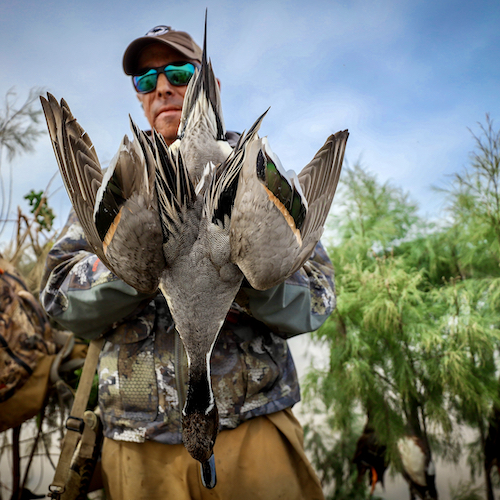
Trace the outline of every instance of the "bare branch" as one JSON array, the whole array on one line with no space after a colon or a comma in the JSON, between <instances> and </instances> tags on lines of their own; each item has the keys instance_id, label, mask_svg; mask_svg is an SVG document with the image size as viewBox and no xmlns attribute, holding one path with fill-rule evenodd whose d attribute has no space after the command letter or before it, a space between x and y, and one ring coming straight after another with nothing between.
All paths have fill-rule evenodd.
<instances>
[{"instance_id":1,"label":"bare branch","mask_svg":"<svg viewBox=\"0 0 500 500\"><path fill-rule=\"evenodd\" d=\"M12 87L7 93L5 99L4 109L0 111L0 196L1 194L0 218L3 222L0 226L0 236L5 229L12 201L13 184L12 163L9 170L8 195L6 191L6 184L2 170L2 161L3 151L6 150L9 163L19 154L34 151L34 144L45 131L41 124L42 111L37 103L39 97L44 91L40 88L32 88L24 103L17 107L17 95Z\"/></svg>"}]
</instances>

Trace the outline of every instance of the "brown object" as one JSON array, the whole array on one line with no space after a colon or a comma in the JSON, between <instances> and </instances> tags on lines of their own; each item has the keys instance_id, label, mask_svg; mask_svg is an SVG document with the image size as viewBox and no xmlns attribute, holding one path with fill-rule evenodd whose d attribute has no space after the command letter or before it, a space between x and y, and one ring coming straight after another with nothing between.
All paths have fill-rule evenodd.
<instances>
[{"instance_id":1,"label":"brown object","mask_svg":"<svg viewBox=\"0 0 500 500\"><path fill-rule=\"evenodd\" d=\"M193 459L182 445L166 445L149 441L138 443L115 441L105 438L102 461L104 483L108 500L188 500L192 498L228 500L280 499L295 500L324 500L320 484L304 452L302 428L290 409L252 419L231 430L225 430L220 433L215 445L214 450L218 482L211 491L202 486L199 471L199 463Z\"/></svg>"},{"instance_id":2,"label":"brown object","mask_svg":"<svg viewBox=\"0 0 500 500\"><path fill-rule=\"evenodd\" d=\"M95 484L91 488L91 484L102 445L103 435L101 422L98 416L94 412L86 411L84 417L85 427L81 439L76 448L69 470L65 492L61 496L61 500L87 500L87 493L97 488Z\"/></svg>"},{"instance_id":3,"label":"brown object","mask_svg":"<svg viewBox=\"0 0 500 500\"><path fill-rule=\"evenodd\" d=\"M138 75L140 69L137 65L141 51L147 46L153 43L160 43L169 47L177 51L188 60L195 60L201 63L202 55L202 50L187 32L177 31L168 26L156 26L149 31L145 36L136 39L130 43L125 52L123 58L123 66L124 72L128 75Z\"/></svg>"},{"instance_id":4,"label":"brown object","mask_svg":"<svg viewBox=\"0 0 500 500\"><path fill-rule=\"evenodd\" d=\"M48 383L50 368L56 355L50 355L42 358L27 381L19 391L15 392L13 396L0 404L0 433L17 426L36 415L42 407L46 396L49 384Z\"/></svg>"},{"instance_id":5,"label":"brown object","mask_svg":"<svg viewBox=\"0 0 500 500\"><path fill-rule=\"evenodd\" d=\"M56 353L56 345L53 340L52 330L45 314L40 305L29 291L23 279L9 262L0 257L0 432L19 425L39 412L43 405L49 386L49 372Z\"/></svg>"},{"instance_id":6,"label":"brown object","mask_svg":"<svg viewBox=\"0 0 500 500\"><path fill-rule=\"evenodd\" d=\"M99 419L93 412L85 411L88 401L94 375L97 367L99 355L105 340L102 338L91 342L85 362L77 391L75 397L72 409L66 423L67 430L53 480L49 488L49 497L59 500L76 500L85 499L89 484L91 480L101 446L102 438L102 431Z\"/></svg>"}]
</instances>

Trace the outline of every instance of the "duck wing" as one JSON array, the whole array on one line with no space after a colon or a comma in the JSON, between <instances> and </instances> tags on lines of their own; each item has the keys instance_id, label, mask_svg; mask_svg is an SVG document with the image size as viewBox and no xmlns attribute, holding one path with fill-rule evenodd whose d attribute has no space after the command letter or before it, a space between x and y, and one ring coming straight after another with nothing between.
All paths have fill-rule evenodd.
<instances>
[{"instance_id":1,"label":"duck wing","mask_svg":"<svg viewBox=\"0 0 500 500\"><path fill-rule=\"evenodd\" d=\"M45 116L51 141L65 187L82 226L89 243L98 257L106 264L106 259L102 247L102 243L93 219L94 207L97 191L102 183L103 176L98 158L90 138L74 118L67 104L63 98L59 104L53 95L48 92L47 99L40 97Z\"/></svg>"},{"instance_id":2,"label":"duck wing","mask_svg":"<svg viewBox=\"0 0 500 500\"><path fill-rule=\"evenodd\" d=\"M334 197L342 166L348 132L343 131L329 137L325 144L297 177L293 172L285 172L278 157L272 152L266 139L254 139L248 148L248 153L241 171L231 222L231 245L232 259L240 268L253 288L264 290L278 284L300 268L311 254L323 231L323 227Z\"/></svg>"},{"instance_id":3,"label":"duck wing","mask_svg":"<svg viewBox=\"0 0 500 500\"><path fill-rule=\"evenodd\" d=\"M158 215L154 185L155 173L155 162L148 139L131 121L131 127L135 140L131 143L126 135L118 151L106 172L103 174L95 149L89 137L73 116L66 102L62 99L60 103L49 93L46 98L40 97L46 118L50 137L65 187L88 241L95 253L110 270L130 285L144 293L153 293L158 287L159 275L165 264L161 249L162 234Z\"/></svg>"},{"instance_id":4,"label":"duck wing","mask_svg":"<svg viewBox=\"0 0 500 500\"><path fill-rule=\"evenodd\" d=\"M291 273L300 269L311 254L319 240L323 232L325 222L331 207L341 173L347 140L349 135L348 131L344 130L328 137L324 145L317 153L309 164L299 173L298 178L303 195L308 205L302 227L300 231L302 239L301 249L293 267Z\"/></svg>"}]
</instances>

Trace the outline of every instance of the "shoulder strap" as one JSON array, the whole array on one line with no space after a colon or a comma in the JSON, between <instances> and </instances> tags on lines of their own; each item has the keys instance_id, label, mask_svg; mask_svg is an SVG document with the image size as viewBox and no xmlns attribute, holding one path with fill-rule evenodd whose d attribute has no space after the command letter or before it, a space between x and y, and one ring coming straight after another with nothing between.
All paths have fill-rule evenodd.
<instances>
[{"instance_id":1,"label":"shoulder strap","mask_svg":"<svg viewBox=\"0 0 500 500\"><path fill-rule=\"evenodd\" d=\"M84 420L84 414L88 401L92 385L93 378L96 371L100 352L104 342L104 338L91 341L80 380L76 393L72 409L66 423L66 427L67 431L63 443L61 452L53 480L49 488L50 492L48 496L54 499L59 499L64 492L66 488L70 466L76 447L80 439L85 440L89 433L84 431L87 426ZM89 443L81 443L86 445Z\"/></svg>"}]
</instances>

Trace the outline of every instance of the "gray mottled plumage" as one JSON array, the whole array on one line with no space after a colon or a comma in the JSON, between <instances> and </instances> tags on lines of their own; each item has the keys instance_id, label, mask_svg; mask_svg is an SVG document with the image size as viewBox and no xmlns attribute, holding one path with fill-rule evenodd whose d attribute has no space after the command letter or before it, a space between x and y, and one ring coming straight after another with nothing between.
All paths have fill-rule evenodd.
<instances>
[{"instance_id":1,"label":"gray mottled plumage","mask_svg":"<svg viewBox=\"0 0 500 500\"><path fill-rule=\"evenodd\" d=\"M202 463L210 459L218 427L217 411L210 380L210 355L224 320L243 279L242 271L230 260L230 220L236 184L245 157L247 145L255 138L263 116L261 116L224 163L220 165L207 180L207 187L197 195L181 155L171 153L161 137L155 134L159 170L157 184L160 215L164 232L163 249L167 264L161 275L160 288L167 300L187 354L189 380L187 397L183 412L183 441L190 454Z\"/></svg>"}]
</instances>

